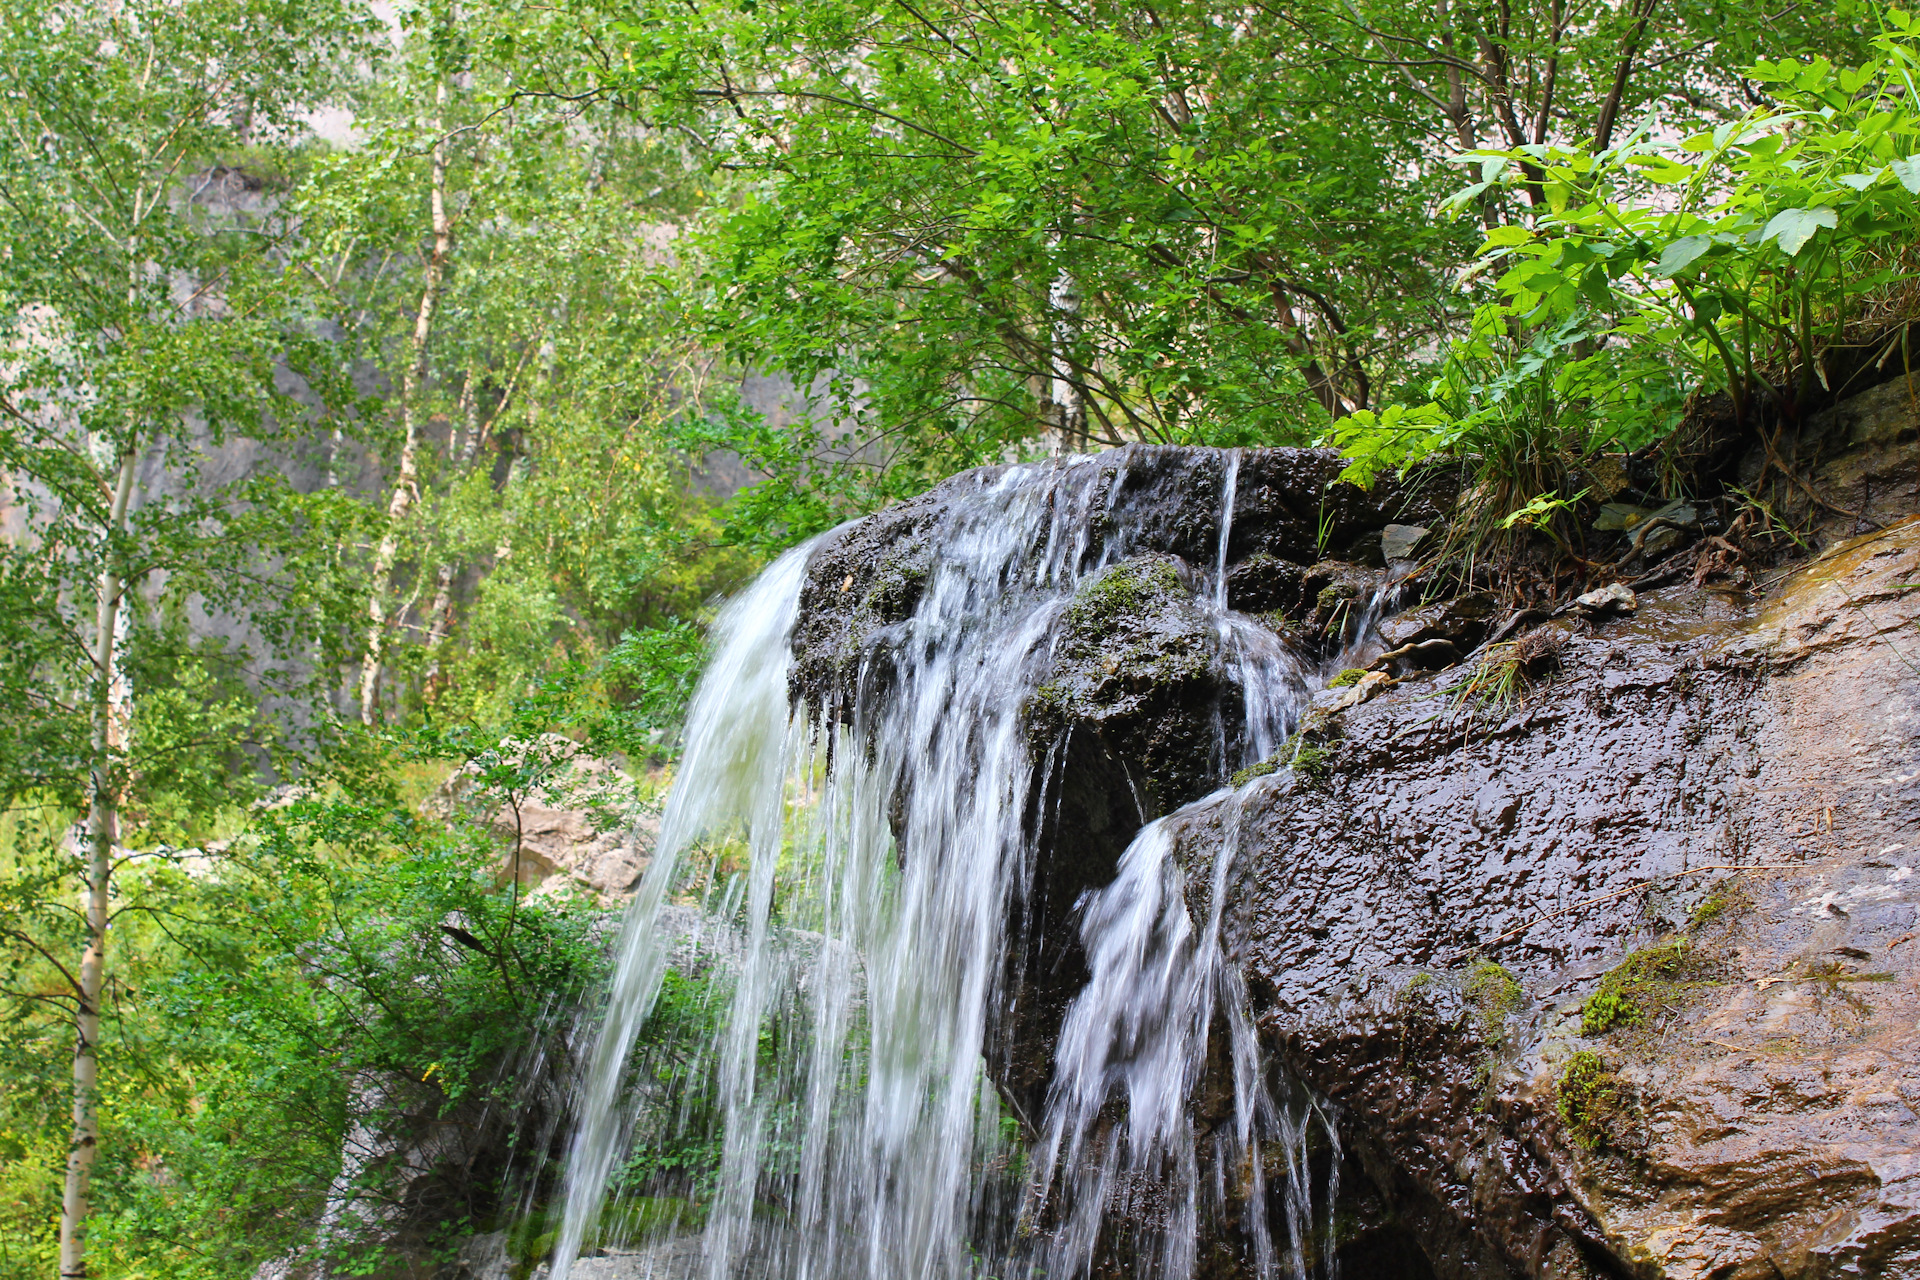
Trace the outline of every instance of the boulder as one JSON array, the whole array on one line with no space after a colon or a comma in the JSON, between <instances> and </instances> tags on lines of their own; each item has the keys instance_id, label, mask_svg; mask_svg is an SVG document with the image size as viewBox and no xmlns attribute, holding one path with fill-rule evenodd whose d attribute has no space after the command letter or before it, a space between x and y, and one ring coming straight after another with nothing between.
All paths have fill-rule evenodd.
<instances>
[{"instance_id":1,"label":"boulder","mask_svg":"<svg viewBox=\"0 0 1920 1280\"><path fill-rule=\"evenodd\" d=\"M633 893L648 866L659 814L641 801L633 780L613 763L584 754L572 740L553 733L516 749L505 785L484 786L488 771L500 762L489 759L472 762L454 773L423 806L429 815L448 817L459 807L482 817L502 841L500 875L537 891L552 892L569 883L607 902L622 901Z\"/></svg>"}]
</instances>

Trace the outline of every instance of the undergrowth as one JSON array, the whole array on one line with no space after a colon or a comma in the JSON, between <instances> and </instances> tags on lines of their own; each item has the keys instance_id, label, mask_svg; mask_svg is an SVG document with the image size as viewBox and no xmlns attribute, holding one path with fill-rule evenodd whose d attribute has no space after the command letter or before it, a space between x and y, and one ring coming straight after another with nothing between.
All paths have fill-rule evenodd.
<instances>
[{"instance_id":1,"label":"undergrowth","mask_svg":"<svg viewBox=\"0 0 1920 1280\"><path fill-rule=\"evenodd\" d=\"M1640 482L1646 498L1698 496L1698 473L1723 426L1764 446L1762 476L1814 495L1770 444L1781 428L1796 428L1844 389L1846 369L1908 359L1908 325L1920 311L1914 245L1920 242L1920 16L1888 8L1865 63L1845 68L1822 59L1762 61L1744 69L1761 105L1706 132L1675 139L1652 116L1606 150L1557 143L1471 152L1478 177L1450 201L1456 215L1475 215L1503 193L1528 216L1488 230L1469 275L1493 279L1499 299L1481 306L1418 397L1341 417L1323 437L1349 459L1343 478L1367 486L1379 475L1446 458L1466 466L1467 481L1436 555L1468 580L1479 566L1545 544L1581 578L1598 566L1583 542L1583 517L1617 496L1625 477L1601 483L1604 459L1640 458L1657 478ZM1748 532L1800 537L1758 487L1742 496Z\"/></svg>"},{"instance_id":2,"label":"undergrowth","mask_svg":"<svg viewBox=\"0 0 1920 1280\"><path fill-rule=\"evenodd\" d=\"M1463 680L1444 691L1453 696L1455 709L1470 703L1474 708L1502 714L1518 705L1535 686L1543 682L1557 665L1568 634L1556 628L1541 627L1527 633L1516 640L1489 645Z\"/></svg>"}]
</instances>

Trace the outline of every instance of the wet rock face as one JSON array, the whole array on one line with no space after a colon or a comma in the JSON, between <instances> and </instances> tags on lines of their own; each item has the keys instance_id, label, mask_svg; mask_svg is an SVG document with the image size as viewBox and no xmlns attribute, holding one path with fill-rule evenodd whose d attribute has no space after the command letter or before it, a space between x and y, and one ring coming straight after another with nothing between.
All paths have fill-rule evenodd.
<instances>
[{"instance_id":1,"label":"wet rock face","mask_svg":"<svg viewBox=\"0 0 1920 1280\"><path fill-rule=\"evenodd\" d=\"M1031 712L1037 737L1063 741L1073 735L1092 735L1109 754L1138 767L1144 787L1135 805L1146 816L1156 816L1209 792L1219 783L1227 724L1241 720L1240 694L1219 666L1217 632L1168 556L1142 556L1115 564L1083 586L1067 609L1054 650L1051 679L1036 691Z\"/></svg>"},{"instance_id":2,"label":"wet rock face","mask_svg":"<svg viewBox=\"0 0 1920 1280\"><path fill-rule=\"evenodd\" d=\"M1332 483L1344 464L1330 449L1239 449L1226 569L1230 605L1245 612L1309 616L1332 576L1324 571L1312 581L1312 565L1350 560L1355 549L1378 548L1380 530L1391 524L1437 524L1459 487L1451 473L1432 473L1401 483L1383 479L1370 491ZM886 680L887 627L911 615L924 586L942 520L957 494L995 481L1004 469L984 468L955 477L916 498L874 514L820 546L810 563L793 638L792 697L818 714L844 719L859 680ZM1102 456L1105 527L1091 531L1087 556L1098 556L1102 538L1125 529L1125 555L1167 557L1192 576L1211 574L1217 566L1219 522L1230 454L1225 450L1132 446Z\"/></svg>"},{"instance_id":3,"label":"wet rock face","mask_svg":"<svg viewBox=\"0 0 1920 1280\"><path fill-rule=\"evenodd\" d=\"M1637 617L1569 627L1556 674L1514 706L1436 712L1459 670L1406 684L1340 714L1312 777L1262 778L1229 892L1228 924L1267 1040L1303 1080L1344 1107L1346 1139L1441 1276L1829 1277L1920 1276L1920 665L1920 518L1836 547L1759 601L1676 589L1644 596ZM1517 996L1495 1012L1475 1003L1474 985L1496 966ZM1186 858L1205 863L1217 848L1201 833Z\"/></svg>"},{"instance_id":4,"label":"wet rock face","mask_svg":"<svg viewBox=\"0 0 1920 1280\"><path fill-rule=\"evenodd\" d=\"M1509 701L1457 702L1476 645L1519 637L1487 596L1436 602L1387 620L1370 695L1316 711L1301 731L1312 759L1247 782L1222 924L1267 1046L1288 1071L1340 1107L1350 1274L1371 1280L1638 1277L1737 1280L1920 1276L1920 602L1920 467L1920 417L1892 391L1841 408L1803 455L1828 493L1857 488L1828 554L1752 593L1673 586L1641 591L1635 611L1569 612L1534 635L1565 638ZM1062 615L1051 670L1031 709L1041 811L1033 877L1012 902L1006 1014L992 1036L995 1078L1029 1120L1043 1103L1061 1012L1087 979L1071 904L1112 877L1117 857L1145 822L1223 782L1220 724L1237 716L1190 598L1223 567L1228 602L1311 647L1384 576L1379 536L1386 525L1437 526L1451 495L1443 476L1422 490L1324 491L1339 462L1315 451L1244 451L1224 566L1215 564L1225 454L1133 448L1106 461L1109 508L1131 539ZM857 525L815 553L793 639L792 698L830 719L891 678L888 650L918 599L951 495L993 472L965 476ZM1195 823L1181 852L1193 920L1207 919L1206 875L1226 836Z\"/></svg>"}]
</instances>

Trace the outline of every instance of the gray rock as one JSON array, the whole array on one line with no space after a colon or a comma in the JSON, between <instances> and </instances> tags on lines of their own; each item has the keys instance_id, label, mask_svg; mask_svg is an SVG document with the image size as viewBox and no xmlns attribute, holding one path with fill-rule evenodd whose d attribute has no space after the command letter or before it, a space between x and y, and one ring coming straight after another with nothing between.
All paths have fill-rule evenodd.
<instances>
[{"instance_id":1,"label":"gray rock","mask_svg":"<svg viewBox=\"0 0 1920 1280\"><path fill-rule=\"evenodd\" d=\"M1653 514L1652 508L1624 503L1606 503L1602 507L1592 526L1597 532L1630 532Z\"/></svg>"},{"instance_id":2,"label":"gray rock","mask_svg":"<svg viewBox=\"0 0 1920 1280\"><path fill-rule=\"evenodd\" d=\"M510 1280L513 1261L507 1249L507 1233L502 1231L476 1235L463 1243L453 1263L442 1269L438 1280Z\"/></svg>"},{"instance_id":3,"label":"gray rock","mask_svg":"<svg viewBox=\"0 0 1920 1280\"><path fill-rule=\"evenodd\" d=\"M1616 582L1583 594L1574 601L1574 607L1582 613L1591 617L1600 617L1614 612L1631 613L1638 609L1638 599L1634 592L1623 584Z\"/></svg>"},{"instance_id":4,"label":"gray rock","mask_svg":"<svg viewBox=\"0 0 1920 1280\"><path fill-rule=\"evenodd\" d=\"M659 816L640 803L633 780L610 762L580 753L576 744L558 734L548 734L526 746L527 755L544 757L546 777L511 806L498 794L481 795L476 785L479 767L471 764L452 775L422 807L432 816L448 816L457 809L491 809L483 816L504 843L500 873L530 888L553 891L566 884L582 887L606 902L622 902L633 893L649 862Z\"/></svg>"},{"instance_id":5,"label":"gray rock","mask_svg":"<svg viewBox=\"0 0 1920 1280\"><path fill-rule=\"evenodd\" d=\"M1389 562L1409 560L1418 546L1428 536L1429 530L1422 526L1388 524L1381 531L1381 547L1383 556Z\"/></svg>"}]
</instances>

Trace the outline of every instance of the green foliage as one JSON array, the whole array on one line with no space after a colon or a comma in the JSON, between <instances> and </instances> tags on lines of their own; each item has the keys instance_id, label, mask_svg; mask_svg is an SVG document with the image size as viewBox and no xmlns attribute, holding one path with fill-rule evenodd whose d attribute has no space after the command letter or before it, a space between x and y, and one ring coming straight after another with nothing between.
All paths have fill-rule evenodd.
<instances>
[{"instance_id":1,"label":"green foliage","mask_svg":"<svg viewBox=\"0 0 1920 1280\"><path fill-rule=\"evenodd\" d=\"M1261 15L1223 26L1202 10L770 3L701 13L646 3L613 22L621 64L610 85L654 120L681 126L736 197L703 221L698 244L709 266L704 332L739 362L783 369L807 398L800 422L689 421L691 447L730 446L772 477L737 510L746 538L790 539L918 489L957 468L1020 454L1049 423L1072 436L1068 405L1083 405L1091 441L1300 441L1327 407L1365 399L1369 384L1404 359L1376 334L1423 327L1408 286L1434 287L1433 265L1460 236L1416 214L1431 194L1406 130L1354 128L1320 106L1344 89L1362 97L1357 113L1406 114L1389 91L1322 71L1291 24Z\"/></svg>"},{"instance_id":2,"label":"green foliage","mask_svg":"<svg viewBox=\"0 0 1920 1280\"><path fill-rule=\"evenodd\" d=\"M1350 687L1356 684L1369 673L1364 669L1358 668L1348 668L1341 671L1328 681L1327 688L1341 688Z\"/></svg>"},{"instance_id":3,"label":"green foliage","mask_svg":"<svg viewBox=\"0 0 1920 1280\"><path fill-rule=\"evenodd\" d=\"M1920 216L1920 106L1913 101L1920 26L1908 13L1891 9L1865 63L1838 68L1824 58L1767 60L1748 69L1773 101L1673 143L1670 123L1649 114L1623 140L1602 149L1550 141L1472 150L1460 158L1479 167L1480 180L1454 196L1455 209L1475 207L1495 190L1528 194L1530 218L1491 227L1471 273L1495 276L1500 301L1482 304L1466 337L1452 344L1423 405L1398 404L1342 419L1326 437L1350 457L1346 477L1359 483L1441 453L1472 459L1477 477L1467 539L1478 543L1519 518L1552 530L1549 508L1576 500L1560 488L1567 472L1602 449L1634 450L1660 440L1676 427L1687 395L1723 389L1742 420L1762 411L1794 421L1828 384L1823 358L1863 317L1904 313Z\"/></svg>"},{"instance_id":4,"label":"green foliage","mask_svg":"<svg viewBox=\"0 0 1920 1280\"><path fill-rule=\"evenodd\" d=\"M330 1185L340 1187L342 1142L351 1125L375 1133L422 1118L472 1124L491 1114L528 1130L505 1141L536 1157L538 1117L515 1066L553 1038L606 969L593 909L561 898L530 905L497 879L498 843L482 829L423 823L381 794L309 788L308 794L259 811L223 852L189 850L135 864L118 882L124 910L116 931L121 957L104 1057L103 1147L91 1241L103 1274L246 1277L266 1258L306 1242ZM64 1148L57 1065L72 1049L56 1029L16 1004L0 1035L10 1086L0 1100L0 1130L18 1136L0 1164L6 1183L57 1191L46 1162ZM0 1259L45 1268L46 1220L0 1220ZM373 1210L389 1193L384 1166L373 1164L344 1184L356 1212ZM350 1274L356 1243L351 1233L335 1241Z\"/></svg>"},{"instance_id":5,"label":"green foliage","mask_svg":"<svg viewBox=\"0 0 1920 1280\"><path fill-rule=\"evenodd\" d=\"M678 734L707 655L706 641L700 630L684 620L675 620L664 626L627 634L602 662L602 677L616 686L606 721L598 729L596 737L634 760L678 754Z\"/></svg>"},{"instance_id":6,"label":"green foliage","mask_svg":"<svg viewBox=\"0 0 1920 1280\"><path fill-rule=\"evenodd\" d=\"M1659 373L1727 391L1743 417L1758 393L1776 414L1793 421L1825 378L1819 357L1855 317L1888 299L1913 268L1907 256L1920 220L1920 160L1920 105L1913 101L1912 75L1920 62L1920 24L1901 10L1889 10L1868 62L1837 68L1823 59L1762 61L1749 70L1775 102L1676 143L1656 141L1651 119L1606 152L1551 146L1482 155L1496 182L1536 182L1545 195L1545 211L1532 228L1498 227L1482 247L1485 263L1507 267L1499 282L1508 315L1530 326L1584 326L1591 335L1616 338L1620 377ZM1642 442L1611 422L1608 434L1631 447Z\"/></svg>"}]
</instances>

